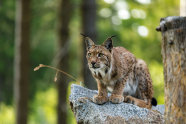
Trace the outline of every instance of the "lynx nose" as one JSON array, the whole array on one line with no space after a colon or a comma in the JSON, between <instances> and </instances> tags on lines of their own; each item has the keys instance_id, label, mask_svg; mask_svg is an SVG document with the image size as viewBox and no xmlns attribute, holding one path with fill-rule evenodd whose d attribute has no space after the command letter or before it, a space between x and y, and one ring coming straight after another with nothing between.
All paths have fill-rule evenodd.
<instances>
[{"instance_id":1,"label":"lynx nose","mask_svg":"<svg viewBox=\"0 0 186 124\"><path fill-rule=\"evenodd\" d=\"M91 63L93 68L95 68L95 66L96 62L92 61Z\"/></svg>"}]
</instances>

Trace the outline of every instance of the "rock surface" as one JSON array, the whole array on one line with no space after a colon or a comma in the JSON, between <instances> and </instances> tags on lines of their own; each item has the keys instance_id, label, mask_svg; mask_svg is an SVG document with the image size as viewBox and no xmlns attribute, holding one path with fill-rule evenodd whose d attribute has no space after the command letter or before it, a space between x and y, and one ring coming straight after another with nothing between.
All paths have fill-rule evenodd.
<instances>
[{"instance_id":1,"label":"rock surface","mask_svg":"<svg viewBox=\"0 0 186 124\"><path fill-rule=\"evenodd\" d=\"M73 84L71 85L71 89L70 102L71 108L76 118L77 123L80 124L148 124L163 124L164 121L162 113L164 112L164 107L165 106L161 105L157 107L153 107L154 110L150 110L126 103L117 104L113 104L110 102L108 102L102 105L98 105L92 102L91 100L94 95L97 94L97 91L88 89L78 85Z\"/></svg>"}]
</instances>

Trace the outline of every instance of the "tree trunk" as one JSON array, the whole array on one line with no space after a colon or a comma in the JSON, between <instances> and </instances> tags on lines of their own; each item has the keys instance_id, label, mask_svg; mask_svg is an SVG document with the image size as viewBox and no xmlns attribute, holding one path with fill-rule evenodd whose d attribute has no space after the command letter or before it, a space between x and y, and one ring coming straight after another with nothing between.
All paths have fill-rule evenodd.
<instances>
[{"instance_id":1,"label":"tree trunk","mask_svg":"<svg viewBox=\"0 0 186 124\"><path fill-rule=\"evenodd\" d=\"M29 43L30 25L30 1L28 0L17 0L16 3L16 16L15 41L15 50L14 75L14 95L16 114L16 124L25 124L27 123L28 105L28 92L29 72L29 51L30 47Z\"/></svg>"},{"instance_id":2,"label":"tree trunk","mask_svg":"<svg viewBox=\"0 0 186 124\"><path fill-rule=\"evenodd\" d=\"M61 0L59 6L59 13L58 18L59 16L58 25L58 35L59 41L58 39L59 47L59 52L60 50L58 61L58 68L68 73L69 73L70 68L69 61L69 26L71 18L72 10L71 0ZM67 124L67 95L68 79L66 76L60 73L58 75L57 82L58 96L57 115L57 123L60 124Z\"/></svg>"},{"instance_id":3,"label":"tree trunk","mask_svg":"<svg viewBox=\"0 0 186 124\"><path fill-rule=\"evenodd\" d=\"M165 120L166 124L185 124L186 122L186 17L169 17L165 18L162 18L160 24L160 25L157 29L157 30L162 32L162 53L164 66L164 70L165 90Z\"/></svg>"},{"instance_id":4,"label":"tree trunk","mask_svg":"<svg viewBox=\"0 0 186 124\"><path fill-rule=\"evenodd\" d=\"M82 0L81 10L82 16L82 28L83 34L88 35L95 43L96 39L96 1L94 0ZM84 82L86 87L88 87L90 89L97 89L97 88L94 78L92 76L90 71L88 67L86 56L86 47L84 41L83 43L83 67L82 65L83 70L82 70Z\"/></svg>"},{"instance_id":5,"label":"tree trunk","mask_svg":"<svg viewBox=\"0 0 186 124\"><path fill-rule=\"evenodd\" d=\"M186 0L180 0L180 16L186 16Z\"/></svg>"}]
</instances>

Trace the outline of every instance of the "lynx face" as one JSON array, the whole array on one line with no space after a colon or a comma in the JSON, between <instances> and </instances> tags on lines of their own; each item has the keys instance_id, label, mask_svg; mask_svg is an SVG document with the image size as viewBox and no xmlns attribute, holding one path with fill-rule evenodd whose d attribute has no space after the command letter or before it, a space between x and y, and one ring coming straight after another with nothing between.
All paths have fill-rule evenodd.
<instances>
[{"instance_id":1,"label":"lynx face","mask_svg":"<svg viewBox=\"0 0 186 124\"><path fill-rule=\"evenodd\" d=\"M110 67L110 63L111 55L110 51L108 50L103 46L97 46L99 45L95 46L94 46L90 48L87 52L87 57L86 55L88 62L88 64L90 69L94 69L94 70L106 68Z\"/></svg>"},{"instance_id":2,"label":"lynx face","mask_svg":"<svg viewBox=\"0 0 186 124\"><path fill-rule=\"evenodd\" d=\"M105 76L105 73L107 73L110 67L111 59L111 55L112 43L111 39L107 39L102 45L95 45L93 41L89 38L88 37L85 39L87 48L87 53L86 58L87 56L88 65L93 75L98 75L96 76L101 77Z\"/></svg>"}]
</instances>

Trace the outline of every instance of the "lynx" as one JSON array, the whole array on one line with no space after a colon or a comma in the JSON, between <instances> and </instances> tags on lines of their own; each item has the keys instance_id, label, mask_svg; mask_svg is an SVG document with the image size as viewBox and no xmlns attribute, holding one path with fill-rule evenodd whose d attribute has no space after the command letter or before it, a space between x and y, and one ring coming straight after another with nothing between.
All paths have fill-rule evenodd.
<instances>
[{"instance_id":1,"label":"lynx","mask_svg":"<svg viewBox=\"0 0 186 124\"><path fill-rule=\"evenodd\" d=\"M152 105L156 105L157 103L156 99L152 97L153 95L152 81L149 72L148 68L146 64L143 60L139 59L138 59L130 52L126 49L122 47L113 47L112 38L113 37L109 37L102 45L96 45L89 37L85 37L85 40L87 52L86 56L88 63L89 68L93 76L97 82L98 91L98 95L93 96L93 102L97 104L103 104L109 101L116 104L119 103L124 102L133 104L138 106L141 107L151 109ZM110 97L106 96L108 91L112 93L111 94Z\"/></svg>"}]
</instances>

